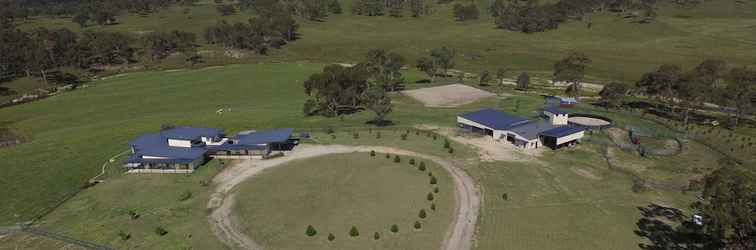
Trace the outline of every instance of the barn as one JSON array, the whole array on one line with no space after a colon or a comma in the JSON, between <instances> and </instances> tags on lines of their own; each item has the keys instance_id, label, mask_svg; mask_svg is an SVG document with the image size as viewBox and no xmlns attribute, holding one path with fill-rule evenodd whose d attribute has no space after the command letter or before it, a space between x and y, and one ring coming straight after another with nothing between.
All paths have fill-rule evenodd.
<instances>
[{"instance_id":1,"label":"barn","mask_svg":"<svg viewBox=\"0 0 756 250\"><path fill-rule=\"evenodd\" d=\"M545 107L542 113L548 119L531 120L489 108L467 113L464 113L457 116L457 124L460 129L474 133L492 137L495 140L508 142L518 147L527 148L536 148L544 146L556 149L565 146L570 146L578 143L584 135L584 130L579 127L572 126L567 123L568 117L567 113L555 107Z\"/></svg>"}]
</instances>

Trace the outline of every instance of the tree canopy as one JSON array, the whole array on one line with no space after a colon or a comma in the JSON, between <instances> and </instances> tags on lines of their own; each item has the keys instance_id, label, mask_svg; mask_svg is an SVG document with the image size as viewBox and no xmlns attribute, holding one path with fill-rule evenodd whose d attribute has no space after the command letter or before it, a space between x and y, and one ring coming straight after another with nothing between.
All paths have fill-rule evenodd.
<instances>
[{"instance_id":1,"label":"tree canopy","mask_svg":"<svg viewBox=\"0 0 756 250\"><path fill-rule=\"evenodd\" d=\"M723 159L720 168L707 175L704 180L704 187L699 200L690 205L694 213L689 217L678 210L655 205L639 208L642 213L642 218L638 220L636 234L647 239L650 243L644 243L640 245L642 249L656 250L669 249L728 249L739 250L754 249L756 245L756 194L756 175L753 170L746 166L738 165L730 160ZM692 215L700 216L700 223L696 222Z\"/></svg>"},{"instance_id":2,"label":"tree canopy","mask_svg":"<svg viewBox=\"0 0 756 250\"><path fill-rule=\"evenodd\" d=\"M581 88L581 83L585 75L586 68L592 61L583 53L572 51L562 59L556 62L554 65L553 82L566 82L571 85L568 89L572 89L576 92L579 92Z\"/></svg>"}]
</instances>

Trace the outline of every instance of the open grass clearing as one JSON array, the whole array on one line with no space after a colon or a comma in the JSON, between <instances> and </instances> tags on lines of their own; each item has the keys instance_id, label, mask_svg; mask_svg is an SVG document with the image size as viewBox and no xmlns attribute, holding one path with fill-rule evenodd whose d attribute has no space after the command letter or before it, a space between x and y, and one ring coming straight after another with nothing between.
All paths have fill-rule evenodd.
<instances>
[{"instance_id":1,"label":"open grass clearing","mask_svg":"<svg viewBox=\"0 0 756 250\"><path fill-rule=\"evenodd\" d=\"M641 239L634 234L635 224L640 215L636 207L646 205L650 202L685 208L691 198L677 193L652 191L644 194L636 194L631 191L632 182L626 176L609 170L595 147L587 144L583 144L577 148L573 148L547 152L540 158L545 164L509 162L482 163L479 168L485 196L477 249L501 249L503 245L513 249L635 249ZM503 194L507 194L507 200L502 198Z\"/></svg>"},{"instance_id":2,"label":"open grass clearing","mask_svg":"<svg viewBox=\"0 0 756 250\"><path fill-rule=\"evenodd\" d=\"M393 156L387 160L382 154L371 157L368 152L325 156L293 162L273 170L268 170L242 184L236 196L237 202L236 216L253 239L269 249L438 249L451 220L453 205L452 183L448 174L430 161L423 161L427 168L425 172L417 170L421 160L417 158L414 166L408 163L410 157L401 156L401 163L395 163ZM312 224L318 232L314 237L305 236L305 229ZM439 185L429 185L428 172L432 172L438 180ZM349 237L349 229L355 225L360 233L359 237ZM437 186L440 193L434 193L434 200L430 202L425 197ZM415 221L422 221L422 230L416 230L412 227ZM419 209L425 209L427 216L424 220L418 217ZM399 225L399 233L389 232L392 224ZM337 238L331 242L327 240L328 233L333 233ZM372 238L376 231L382 236L378 241ZM430 209L431 203L436 203L436 211Z\"/></svg>"},{"instance_id":3,"label":"open grass clearing","mask_svg":"<svg viewBox=\"0 0 756 250\"><path fill-rule=\"evenodd\" d=\"M213 176L224 167L219 161L213 160L191 175L175 174L150 175L134 174L125 174L113 177L104 182L83 191L44 218L37 226L50 231L63 233L74 238L111 246L117 249L220 249L224 248L211 232L207 222L205 206L212 190L211 186L202 185L203 182L209 183ZM162 236L156 234L156 227L164 228L168 233ZM130 239L125 240L119 236L120 231L130 235ZM138 214L138 219L132 219L131 212Z\"/></svg>"}]
</instances>

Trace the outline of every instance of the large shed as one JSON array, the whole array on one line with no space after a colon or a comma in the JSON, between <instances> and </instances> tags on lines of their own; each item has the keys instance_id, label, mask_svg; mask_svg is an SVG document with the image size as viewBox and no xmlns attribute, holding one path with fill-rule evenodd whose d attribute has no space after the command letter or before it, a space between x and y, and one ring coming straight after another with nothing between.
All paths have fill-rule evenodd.
<instances>
[{"instance_id":1,"label":"large shed","mask_svg":"<svg viewBox=\"0 0 756 250\"><path fill-rule=\"evenodd\" d=\"M528 148L537 148L543 145L555 149L567 145L572 145L578 142L584 135L583 129L579 127L575 127L567 124L568 114L564 111L555 107L546 107L543 112L548 118L548 120L535 120L533 121L490 108L458 115L457 120L458 127L471 132L489 136L498 141L507 141L519 147Z\"/></svg>"}]
</instances>

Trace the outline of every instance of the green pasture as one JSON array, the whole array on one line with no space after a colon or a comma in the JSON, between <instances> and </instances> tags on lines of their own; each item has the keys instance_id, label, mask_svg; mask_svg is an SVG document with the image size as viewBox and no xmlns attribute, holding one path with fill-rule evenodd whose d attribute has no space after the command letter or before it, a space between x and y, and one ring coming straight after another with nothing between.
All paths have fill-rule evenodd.
<instances>
[{"instance_id":1,"label":"green pasture","mask_svg":"<svg viewBox=\"0 0 756 250\"><path fill-rule=\"evenodd\" d=\"M659 191L637 194L631 191L632 183L628 177L609 169L596 148L587 143L577 148L548 152L541 158L542 162L521 163L511 162L484 163L480 165L481 181L485 195L477 250L499 249L503 246L513 249L637 249L641 239L634 234L635 224L640 215L637 207L646 205L651 202L669 206L678 206L685 209L691 198L677 193ZM508 199L502 198L505 193Z\"/></svg>"},{"instance_id":2,"label":"green pasture","mask_svg":"<svg viewBox=\"0 0 756 250\"><path fill-rule=\"evenodd\" d=\"M372 158L368 152L325 156L293 162L281 167L268 170L242 184L237 193L236 211L240 224L254 240L269 249L438 249L451 222L454 204L452 180L444 170L429 161L417 158L415 165L408 164L410 157L401 156L401 163L395 163L393 157L387 160L381 152ZM305 234L308 224L317 229L317 234L310 237ZM359 237L353 237L348 233L353 225L359 230ZM431 186L428 175L431 171L439 183ZM433 192L434 186L439 188L432 201L427 200L427 194ZM418 170L418 165L423 160L428 168L424 171ZM419 218L419 209L425 209L427 216L423 219ZM389 230L394 223L400 228L397 234ZM414 228L415 220L423 224L420 230ZM336 239L330 242L327 236L332 233ZM379 232L380 239L374 240L374 232ZM429 208L435 202L435 211Z\"/></svg>"},{"instance_id":3,"label":"green pasture","mask_svg":"<svg viewBox=\"0 0 756 250\"><path fill-rule=\"evenodd\" d=\"M291 43L280 50L273 50L270 56L246 58L240 62L271 61L305 61L321 63L358 62L369 48L382 48L394 51L406 56L410 62L437 47L448 46L457 49L456 68L477 73L484 69L494 71L498 68L510 69L513 76L522 71L549 76L554 62L572 50L584 52L594 60L588 71L589 78L597 82L611 81L634 82L644 73L663 63L672 63L690 67L708 58L723 59L733 63L751 65L756 64L756 57L752 52L756 47L756 2L723 0L708 1L699 7L685 8L661 5L657 22L649 24L634 24L617 15L605 13L593 15L591 29L582 21L571 21L552 31L533 34L526 34L496 29L487 11L490 1L485 0L477 1L481 14L479 21L454 22L450 5L436 5L433 14L419 18L367 17L350 15L351 0L342 1L344 14L330 16L323 22L299 21L301 39ZM248 19L252 14L245 12L225 17L218 15L213 4L203 3L192 7L176 7L146 16L128 15L119 17L121 24L104 27L90 26L84 29L101 29L130 32L137 34L156 31L184 30L201 34L204 28L220 20L241 21ZM81 29L69 19L36 17L22 23L22 28L47 27L65 27L75 30ZM215 51L220 48L205 46L203 50ZM226 63L230 60L220 60L214 63Z\"/></svg>"},{"instance_id":4,"label":"green pasture","mask_svg":"<svg viewBox=\"0 0 756 250\"><path fill-rule=\"evenodd\" d=\"M36 226L77 239L103 244L119 249L226 249L212 233L207 221L206 205L213 190L213 186L201 184L210 181L215 174L228 164L213 160L191 175L177 174L158 175L144 174L124 174L114 170L111 179L83 191L48 215ZM7 242L10 246L16 244L22 249L63 249L62 246L46 248L36 244L47 242L43 237L35 240L20 240ZM161 236L155 233L157 227L161 227L169 233ZM129 239L122 238L121 233L129 235ZM131 212L137 214L139 218L132 218Z\"/></svg>"}]
</instances>

